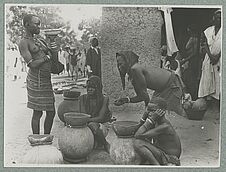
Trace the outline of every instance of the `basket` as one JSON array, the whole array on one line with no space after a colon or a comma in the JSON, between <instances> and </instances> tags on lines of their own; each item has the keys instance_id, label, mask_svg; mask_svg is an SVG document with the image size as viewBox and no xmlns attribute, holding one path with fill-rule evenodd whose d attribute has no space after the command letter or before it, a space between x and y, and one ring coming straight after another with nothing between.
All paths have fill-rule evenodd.
<instances>
[{"instance_id":1,"label":"basket","mask_svg":"<svg viewBox=\"0 0 226 172\"><path fill-rule=\"evenodd\" d=\"M32 134L34 135L29 135L28 138L29 143L30 141L31 146L40 145L45 145L52 144L53 138L55 136L47 134L42 135L36 134Z\"/></svg>"}]
</instances>

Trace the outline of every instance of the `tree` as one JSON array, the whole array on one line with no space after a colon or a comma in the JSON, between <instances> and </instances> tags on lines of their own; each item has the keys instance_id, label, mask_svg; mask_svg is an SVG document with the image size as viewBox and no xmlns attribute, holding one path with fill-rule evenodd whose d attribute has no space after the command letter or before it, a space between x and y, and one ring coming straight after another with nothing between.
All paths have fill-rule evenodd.
<instances>
[{"instance_id":1,"label":"tree","mask_svg":"<svg viewBox=\"0 0 226 172\"><path fill-rule=\"evenodd\" d=\"M77 42L76 38L76 34L71 28L71 26L69 22L65 22L62 17L58 15L60 10L59 8L52 6L9 6L6 10L6 32L9 36L9 40L14 43L19 43L19 42L22 37L24 33L24 29L22 23L23 16L27 13L31 13L37 15L41 20L41 30L46 29L60 28L64 28L62 33L61 33L57 39L57 41L61 46L65 46L67 44L73 44Z\"/></svg>"},{"instance_id":2,"label":"tree","mask_svg":"<svg viewBox=\"0 0 226 172\"><path fill-rule=\"evenodd\" d=\"M81 42L85 45L87 45L89 41L89 38L93 36L97 37L99 40L100 36L101 23L101 19L95 18L91 18L93 19L85 20L81 20L83 21L79 24L78 29L82 31L83 31L83 33L81 39L82 39Z\"/></svg>"}]
</instances>

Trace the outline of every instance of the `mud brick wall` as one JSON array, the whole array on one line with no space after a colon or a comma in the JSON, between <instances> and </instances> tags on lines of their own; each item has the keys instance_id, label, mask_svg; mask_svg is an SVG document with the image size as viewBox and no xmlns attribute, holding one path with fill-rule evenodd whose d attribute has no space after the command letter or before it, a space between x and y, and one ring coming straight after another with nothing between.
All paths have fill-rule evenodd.
<instances>
[{"instance_id":1,"label":"mud brick wall","mask_svg":"<svg viewBox=\"0 0 226 172\"><path fill-rule=\"evenodd\" d=\"M110 96L110 105L116 99L127 95L131 96L135 95L133 88L130 82L126 82L126 90L122 92L122 86L119 74L116 63L116 52L123 50L130 50L134 52L140 56L140 62L146 66L152 65L159 66L160 60L160 46L161 26L163 21L160 12L156 9L158 8L148 7L103 7L102 17L101 36L100 43L102 55L102 75L104 90L105 93ZM131 110L143 109L142 107L144 103L140 103L136 104L127 104L118 108L113 106L114 110L124 110L128 108Z\"/></svg>"}]
</instances>

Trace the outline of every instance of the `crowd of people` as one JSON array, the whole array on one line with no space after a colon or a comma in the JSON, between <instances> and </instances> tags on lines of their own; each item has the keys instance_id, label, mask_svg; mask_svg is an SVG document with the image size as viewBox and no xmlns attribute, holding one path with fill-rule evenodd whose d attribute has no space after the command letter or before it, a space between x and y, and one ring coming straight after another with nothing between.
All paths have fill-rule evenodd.
<instances>
[{"instance_id":1,"label":"crowd of people","mask_svg":"<svg viewBox=\"0 0 226 172\"><path fill-rule=\"evenodd\" d=\"M153 165L166 165L171 162L176 165L180 165L181 144L178 136L170 123L165 117L167 110L173 111L182 116L186 116L182 101L185 93L191 93L192 99L205 98L206 101L210 97L220 100L220 68L221 46L221 13L219 10L214 13L214 24L205 30L199 42L196 28L192 25L188 27L189 39L186 45L186 56L178 59L175 56L167 57L165 51L164 47L161 55L165 57L161 68L152 66L147 68L138 62L139 56L131 51L121 51L116 53L117 65L121 78L123 89L125 89L125 76L128 75L137 96L121 98L115 101L113 105L120 106L126 103L130 103L145 102L145 110L140 122L140 127L135 134L134 148L142 158L142 163L148 162ZM109 97L102 93L101 60L101 52L98 46L98 39L94 38L90 39L91 47L83 52L78 48L68 45L56 52L54 45L54 40L50 40L49 47L46 49L41 48L35 35L40 34L40 20L38 16L28 14L23 18L23 23L26 33L19 45L19 50L23 60L23 66L28 66L27 82L28 100L27 106L33 110L33 115L31 123L33 134L40 134L40 119L44 111L46 111L46 118L44 124L44 134L50 134L55 114L55 100L52 88L51 79L51 59L57 55L60 62L64 64L64 69L62 73L66 73L77 81L79 72L84 76L88 75L87 86L87 94L80 96L81 108L81 112L86 113L91 115L88 125L92 131L97 141L109 152L110 145L106 140L101 129L100 124L111 120L112 115L109 109ZM200 50L205 53L205 57L202 63L202 67L199 71L201 60L198 55ZM146 89L150 89L155 91L151 99ZM85 72L85 65L87 72Z\"/></svg>"}]
</instances>

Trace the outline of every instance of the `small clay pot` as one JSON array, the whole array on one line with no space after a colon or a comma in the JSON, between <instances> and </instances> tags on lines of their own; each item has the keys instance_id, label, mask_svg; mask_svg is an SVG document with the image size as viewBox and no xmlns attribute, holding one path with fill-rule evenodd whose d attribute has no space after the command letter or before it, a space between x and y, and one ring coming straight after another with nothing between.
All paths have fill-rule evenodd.
<instances>
[{"instance_id":1,"label":"small clay pot","mask_svg":"<svg viewBox=\"0 0 226 172\"><path fill-rule=\"evenodd\" d=\"M67 125L69 125L76 128L77 127L81 127L87 125L88 120L91 116L87 114L74 112L69 112L64 114L64 119Z\"/></svg>"},{"instance_id":2,"label":"small clay pot","mask_svg":"<svg viewBox=\"0 0 226 172\"><path fill-rule=\"evenodd\" d=\"M68 91L64 91L64 99L59 105L57 111L58 116L61 121L65 123L64 114L68 112L79 112L79 99L78 99L81 93L77 91L73 91L67 90Z\"/></svg>"},{"instance_id":3,"label":"small clay pot","mask_svg":"<svg viewBox=\"0 0 226 172\"><path fill-rule=\"evenodd\" d=\"M78 98L81 94L82 93L73 89L71 90L66 90L63 92L63 96L66 98Z\"/></svg>"},{"instance_id":4,"label":"small clay pot","mask_svg":"<svg viewBox=\"0 0 226 172\"><path fill-rule=\"evenodd\" d=\"M125 137L125 138L129 137L133 137L136 131L138 130L139 126L139 122L133 121L115 121L113 124L113 129L118 137Z\"/></svg>"},{"instance_id":5,"label":"small clay pot","mask_svg":"<svg viewBox=\"0 0 226 172\"><path fill-rule=\"evenodd\" d=\"M185 109L188 119L193 120L202 120L205 114L206 110L201 110L187 109L186 111Z\"/></svg>"}]
</instances>

